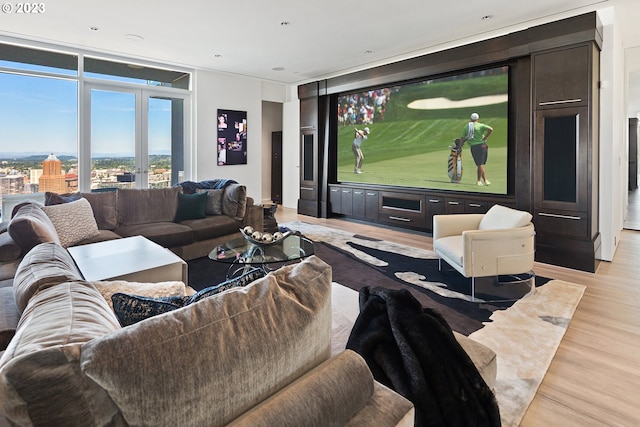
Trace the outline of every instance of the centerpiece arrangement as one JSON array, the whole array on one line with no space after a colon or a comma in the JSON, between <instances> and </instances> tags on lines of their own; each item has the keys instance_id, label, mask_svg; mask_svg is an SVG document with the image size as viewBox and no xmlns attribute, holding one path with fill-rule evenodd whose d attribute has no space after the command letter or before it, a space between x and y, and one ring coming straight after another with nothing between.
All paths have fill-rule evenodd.
<instances>
[{"instance_id":1,"label":"centerpiece arrangement","mask_svg":"<svg viewBox=\"0 0 640 427\"><path fill-rule=\"evenodd\" d=\"M263 232L256 230L251 226L246 226L240 229L241 233L245 239L254 244L259 245L268 245L273 244L283 239L292 233L290 230L285 232L277 231L273 233Z\"/></svg>"}]
</instances>

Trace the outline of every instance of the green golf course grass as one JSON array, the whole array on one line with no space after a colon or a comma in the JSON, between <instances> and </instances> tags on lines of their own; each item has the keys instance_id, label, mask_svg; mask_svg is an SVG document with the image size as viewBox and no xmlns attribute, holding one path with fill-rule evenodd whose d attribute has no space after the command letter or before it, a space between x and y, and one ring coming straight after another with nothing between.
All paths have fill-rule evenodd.
<instances>
[{"instance_id":1,"label":"green golf course grass","mask_svg":"<svg viewBox=\"0 0 640 427\"><path fill-rule=\"evenodd\" d=\"M465 191L477 191L486 193L501 194L506 193L507 183L506 160L507 156L506 147L490 147L487 164L485 166L486 175L492 185L480 187L476 185L477 177L476 167L468 149L464 149L462 154L463 176L460 183L451 183L448 174L448 157L451 150L445 150L397 158L392 158L375 162L367 162L366 152L361 174L355 174L353 164L338 166L338 179L343 182L366 183L373 183L398 186Z\"/></svg>"}]
</instances>

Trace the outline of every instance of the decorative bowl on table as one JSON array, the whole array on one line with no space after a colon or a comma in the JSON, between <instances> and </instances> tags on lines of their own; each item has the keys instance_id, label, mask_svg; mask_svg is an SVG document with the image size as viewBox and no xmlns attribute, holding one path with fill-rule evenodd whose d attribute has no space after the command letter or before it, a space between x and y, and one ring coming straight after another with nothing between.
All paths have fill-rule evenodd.
<instances>
[{"instance_id":1,"label":"decorative bowl on table","mask_svg":"<svg viewBox=\"0 0 640 427\"><path fill-rule=\"evenodd\" d=\"M246 227L239 229L244 238L250 242L257 245L268 245L273 244L283 239L292 233L289 231L283 232L279 231L272 233L267 232L263 232L255 230L250 226L246 226Z\"/></svg>"}]
</instances>

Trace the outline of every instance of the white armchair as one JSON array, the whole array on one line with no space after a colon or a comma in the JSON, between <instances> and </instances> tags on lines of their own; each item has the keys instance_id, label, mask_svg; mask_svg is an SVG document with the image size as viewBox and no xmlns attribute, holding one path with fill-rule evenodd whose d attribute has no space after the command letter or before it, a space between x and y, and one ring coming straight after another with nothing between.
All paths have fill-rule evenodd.
<instances>
[{"instance_id":1,"label":"white armchair","mask_svg":"<svg viewBox=\"0 0 640 427\"><path fill-rule=\"evenodd\" d=\"M535 232L530 213L509 208L496 204L485 214L468 214L434 215L433 220L433 249L439 257L440 267L442 259L465 277L472 279L472 301L475 300L475 277L484 277L525 273L533 269L535 250Z\"/></svg>"}]
</instances>

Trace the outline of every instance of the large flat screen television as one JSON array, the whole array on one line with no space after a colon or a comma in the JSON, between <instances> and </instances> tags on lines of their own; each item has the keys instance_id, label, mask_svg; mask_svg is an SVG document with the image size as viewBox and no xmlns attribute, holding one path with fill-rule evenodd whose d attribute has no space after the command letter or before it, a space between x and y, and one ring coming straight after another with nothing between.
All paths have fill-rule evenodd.
<instances>
[{"instance_id":1,"label":"large flat screen television","mask_svg":"<svg viewBox=\"0 0 640 427\"><path fill-rule=\"evenodd\" d=\"M502 66L476 71L339 94L337 105L337 182L388 185L392 186L502 194L508 194L509 78L509 66ZM478 122L489 126L493 129L487 140L485 172L488 183L481 179L478 185L478 170L470 149L471 142L467 141L456 152L456 140L468 135L469 124L474 113L479 116ZM353 145L357 130L362 132L366 127L370 131L360 148L364 158L359 170Z\"/></svg>"}]
</instances>

